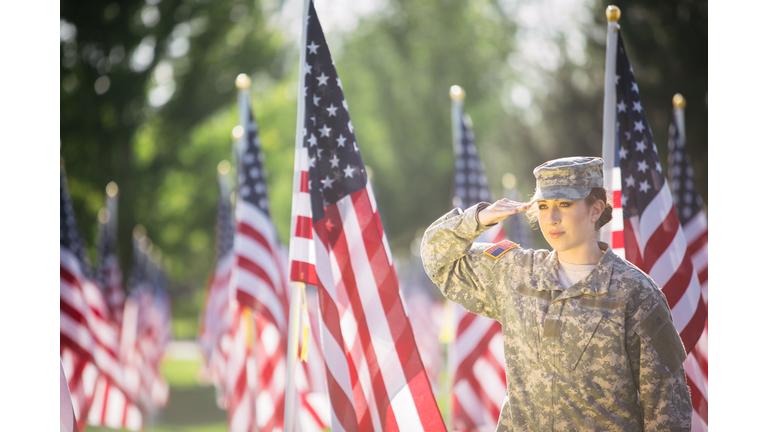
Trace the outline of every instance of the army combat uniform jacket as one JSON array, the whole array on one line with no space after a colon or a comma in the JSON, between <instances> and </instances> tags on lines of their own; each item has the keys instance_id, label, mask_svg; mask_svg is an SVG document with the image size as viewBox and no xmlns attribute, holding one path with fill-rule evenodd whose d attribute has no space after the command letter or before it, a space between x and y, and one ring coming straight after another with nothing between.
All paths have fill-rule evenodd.
<instances>
[{"instance_id":1,"label":"army combat uniform jacket","mask_svg":"<svg viewBox=\"0 0 768 432\"><path fill-rule=\"evenodd\" d=\"M497 431L688 431L691 427L692 406L682 363L687 355L673 323L665 296L647 275L613 253L606 243L599 243L605 255L589 275L563 292L558 280L557 252L514 248L497 258L484 253L489 244L473 244L473 240L489 228L478 223L476 217L477 205L463 212L455 209L434 222L425 232L421 253L426 272L446 296L471 312L497 320L502 325L508 399L503 407Z\"/></svg>"}]
</instances>

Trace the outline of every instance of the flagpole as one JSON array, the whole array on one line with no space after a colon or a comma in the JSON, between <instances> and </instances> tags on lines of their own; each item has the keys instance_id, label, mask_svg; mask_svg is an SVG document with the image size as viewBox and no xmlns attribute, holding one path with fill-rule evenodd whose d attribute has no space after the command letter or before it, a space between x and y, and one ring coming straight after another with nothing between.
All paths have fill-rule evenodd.
<instances>
[{"instance_id":1,"label":"flagpole","mask_svg":"<svg viewBox=\"0 0 768 432\"><path fill-rule=\"evenodd\" d=\"M106 188L107 198L106 207L109 217L107 223L107 231L109 235L114 237L117 226L117 216L118 204L117 197L118 199L119 189L115 182L111 181Z\"/></svg>"},{"instance_id":2,"label":"flagpole","mask_svg":"<svg viewBox=\"0 0 768 432\"><path fill-rule=\"evenodd\" d=\"M302 293L305 288L305 284L301 282L291 282L291 289L287 352L285 405L284 410L284 432L293 432L295 428L294 424L296 408L295 370L298 354L299 330L299 324L301 316ZM295 156L294 167L299 166L301 162L301 152L305 151L303 146L304 132L305 100L304 96L305 88L305 81L306 47L309 4L310 0L303 0L302 25L300 45L300 55L298 89L297 97L298 101L295 143ZM300 171L294 170L294 191L301 181ZM291 221L291 232L295 233L296 221L295 214ZM295 193L292 200L292 207L297 206Z\"/></svg>"},{"instance_id":3,"label":"flagpole","mask_svg":"<svg viewBox=\"0 0 768 432\"><path fill-rule=\"evenodd\" d=\"M615 163L616 131L616 52L618 40L618 31L620 27L618 23L621 13L618 7L610 4L605 11L608 22L607 31L604 92L602 147L602 157L604 161L604 185L609 191L609 200L615 188L613 170ZM610 244L612 233L608 230L603 230L601 234L601 240Z\"/></svg>"},{"instance_id":4,"label":"flagpole","mask_svg":"<svg viewBox=\"0 0 768 432\"><path fill-rule=\"evenodd\" d=\"M686 140L685 127L685 118L684 114L686 106L686 100L680 93L676 93L673 98L673 111L675 122L679 132L681 143L685 144Z\"/></svg>"},{"instance_id":5,"label":"flagpole","mask_svg":"<svg viewBox=\"0 0 768 432\"><path fill-rule=\"evenodd\" d=\"M451 344L455 342L456 331L455 310L456 305L452 302L446 299L445 302L443 316L443 325L439 337L440 341L446 345L446 371L445 382L446 388L445 393L448 400L449 412L445 420L447 429L451 430L453 406L453 400L451 393L453 379L452 370L453 372L455 359ZM463 109L466 93L464 89L456 84L450 87L451 107L452 140L454 156L459 157L461 153L461 131ZM463 203L458 203L454 201L452 203L454 207L460 207Z\"/></svg>"}]
</instances>

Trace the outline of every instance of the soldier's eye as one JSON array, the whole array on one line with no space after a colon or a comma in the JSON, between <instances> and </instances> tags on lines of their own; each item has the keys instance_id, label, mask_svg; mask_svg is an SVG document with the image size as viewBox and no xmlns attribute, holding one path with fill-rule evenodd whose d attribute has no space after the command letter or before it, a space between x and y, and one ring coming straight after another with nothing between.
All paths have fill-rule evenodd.
<instances>
[{"instance_id":1,"label":"soldier's eye","mask_svg":"<svg viewBox=\"0 0 768 432\"><path fill-rule=\"evenodd\" d=\"M539 210L543 210L546 209L546 205L544 204L539 204Z\"/></svg>"},{"instance_id":2,"label":"soldier's eye","mask_svg":"<svg viewBox=\"0 0 768 432\"><path fill-rule=\"evenodd\" d=\"M568 207L572 204L568 202L561 202L560 205L562 207Z\"/></svg>"}]
</instances>

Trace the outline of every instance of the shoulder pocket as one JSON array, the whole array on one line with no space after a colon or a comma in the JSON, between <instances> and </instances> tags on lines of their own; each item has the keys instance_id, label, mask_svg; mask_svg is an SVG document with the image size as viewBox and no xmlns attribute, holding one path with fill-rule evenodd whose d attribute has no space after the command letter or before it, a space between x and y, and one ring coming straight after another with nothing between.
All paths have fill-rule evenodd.
<instances>
[{"instance_id":1,"label":"shoulder pocket","mask_svg":"<svg viewBox=\"0 0 768 432\"><path fill-rule=\"evenodd\" d=\"M678 333L674 326L669 312L662 302L658 302L651 310L635 327L635 331L645 342L650 344L667 370L671 373L676 372L682 364L686 357L686 353L681 341Z\"/></svg>"}]
</instances>

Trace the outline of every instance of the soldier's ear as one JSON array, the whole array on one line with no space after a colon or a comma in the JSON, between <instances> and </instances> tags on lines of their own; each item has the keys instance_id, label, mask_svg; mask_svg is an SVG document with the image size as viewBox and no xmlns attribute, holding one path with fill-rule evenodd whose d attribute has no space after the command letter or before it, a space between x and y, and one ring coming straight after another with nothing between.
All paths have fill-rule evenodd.
<instances>
[{"instance_id":1,"label":"soldier's ear","mask_svg":"<svg viewBox=\"0 0 768 432\"><path fill-rule=\"evenodd\" d=\"M607 204L603 201L598 199L594 203L592 207L592 217L594 220L599 219L603 212Z\"/></svg>"}]
</instances>

